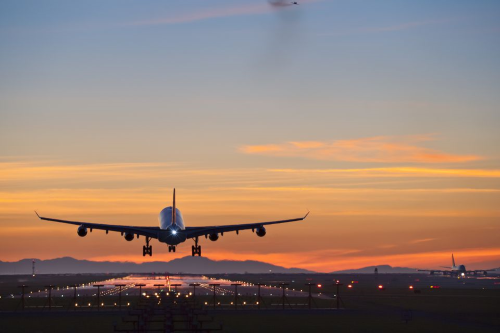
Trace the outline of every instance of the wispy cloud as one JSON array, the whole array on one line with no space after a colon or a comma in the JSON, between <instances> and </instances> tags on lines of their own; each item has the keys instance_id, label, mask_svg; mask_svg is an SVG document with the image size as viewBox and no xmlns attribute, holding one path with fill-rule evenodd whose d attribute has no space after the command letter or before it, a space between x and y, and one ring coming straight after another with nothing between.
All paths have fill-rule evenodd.
<instances>
[{"instance_id":1,"label":"wispy cloud","mask_svg":"<svg viewBox=\"0 0 500 333\"><path fill-rule=\"evenodd\" d=\"M423 239L419 239L413 240L408 243L412 244L416 244L430 242L436 240L436 238L425 238Z\"/></svg>"},{"instance_id":2,"label":"wispy cloud","mask_svg":"<svg viewBox=\"0 0 500 333\"><path fill-rule=\"evenodd\" d=\"M430 168L406 167L389 167L387 168L364 168L342 169L269 169L269 171L279 173L293 173L316 174L327 174L360 177L421 177L467 177L490 178L500 178L500 170L496 169L452 169Z\"/></svg>"},{"instance_id":3,"label":"wispy cloud","mask_svg":"<svg viewBox=\"0 0 500 333\"><path fill-rule=\"evenodd\" d=\"M283 1L270 1L267 3L261 2L257 3L228 7L211 8L203 9L185 13L158 18L138 21L133 22L131 25L163 25L180 24L212 19L237 16L252 15L271 13L277 10L285 10L286 7L291 7L291 2ZM323 1L321 0L301 0L301 4Z\"/></svg>"},{"instance_id":4,"label":"wispy cloud","mask_svg":"<svg viewBox=\"0 0 500 333\"><path fill-rule=\"evenodd\" d=\"M254 145L241 146L240 151L247 154L254 154L283 157L299 157L320 160L329 160L359 162L396 163L400 162L421 163L453 163L473 161L481 159L481 157L474 155L463 155L446 153L419 145L421 142L434 140L434 137L430 135L422 135L418 136L382 136L345 140L323 141L290 142L278 144Z\"/></svg>"}]
</instances>

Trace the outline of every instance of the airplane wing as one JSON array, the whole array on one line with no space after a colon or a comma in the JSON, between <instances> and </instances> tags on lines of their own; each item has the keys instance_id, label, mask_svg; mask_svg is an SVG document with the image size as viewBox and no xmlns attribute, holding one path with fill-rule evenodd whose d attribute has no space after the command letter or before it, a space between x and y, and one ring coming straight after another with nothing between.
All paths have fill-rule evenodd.
<instances>
[{"instance_id":1,"label":"airplane wing","mask_svg":"<svg viewBox=\"0 0 500 333\"><path fill-rule=\"evenodd\" d=\"M193 238L201 236L206 236L210 234L219 233L223 234L224 232L228 232L253 229L259 228L260 226L276 224L292 222L304 220L308 216L309 211L305 216L298 218L277 221L261 222L252 223L220 226L194 227L187 227L184 231L187 238Z\"/></svg>"},{"instance_id":2,"label":"airplane wing","mask_svg":"<svg viewBox=\"0 0 500 333\"><path fill-rule=\"evenodd\" d=\"M467 270L467 273L480 273L487 272L496 271L496 269L485 269L483 270Z\"/></svg>"},{"instance_id":3,"label":"airplane wing","mask_svg":"<svg viewBox=\"0 0 500 333\"><path fill-rule=\"evenodd\" d=\"M451 272L448 270L437 270L423 269L419 269L416 271L427 272L433 272L442 273Z\"/></svg>"},{"instance_id":4,"label":"airplane wing","mask_svg":"<svg viewBox=\"0 0 500 333\"><path fill-rule=\"evenodd\" d=\"M91 230L93 229L106 230L106 232L111 231L124 233L129 232L137 235L141 235L157 239L159 236L160 227L153 227L131 226L125 226L105 224L92 223L88 222L74 221L55 219L41 216L35 212L39 218L39 219L54 222L70 224L79 226L83 226Z\"/></svg>"}]
</instances>

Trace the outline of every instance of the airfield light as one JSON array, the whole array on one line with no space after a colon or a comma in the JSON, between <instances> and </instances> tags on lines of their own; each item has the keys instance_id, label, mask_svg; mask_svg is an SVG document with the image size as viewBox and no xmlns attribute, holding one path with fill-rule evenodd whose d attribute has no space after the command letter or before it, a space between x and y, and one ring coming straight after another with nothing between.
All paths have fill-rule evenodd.
<instances>
[{"instance_id":1,"label":"airfield light","mask_svg":"<svg viewBox=\"0 0 500 333\"><path fill-rule=\"evenodd\" d=\"M350 284L346 287L351 288L352 288L352 285Z\"/></svg>"},{"instance_id":2,"label":"airfield light","mask_svg":"<svg viewBox=\"0 0 500 333\"><path fill-rule=\"evenodd\" d=\"M101 303L101 306L104 306L104 303Z\"/></svg>"},{"instance_id":3,"label":"airfield light","mask_svg":"<svg viewBox=\"0 0 500 333\"><path fill-rule=\"evenodd\" d=\"M205 305L209 304L207 303L209 302L205 302Z\"/></svg>"},{"instance_id":4,"label":"airfield light","mask_svg":"<svg viewBox=\"0 0 500 333\"><path fill-rule=\"evenodd\" d=\"M243 305L246 305L246 301L245 302L244 300Z\"/></svg>"},{"instance_id":5,"label":"airfield light","mask_svg":"<svg viewBox=\"0 0 500 333\"><path fill-rule=\"evenodd\" d=\"M89 308L91 305L91 303L88 303Z\"/></svg>"},{"instance_id":6,"label":"airfield light","mask_svg":"<svg viewBox=\"0 0 500 333\"><path fill-rule=\"evenodd\" d=\"M75 307L78 307L78 303L75 303Z\"/></svg>"},{"instance_id":7,"label":"airfield light","mask_svg":"<svg viewBox=\"0 0 500 333\"><path fill-rule=\"evenodd\" d=\"M461 276L465 276L465 272L464 274L462 271Z\"/></svg>"},{"instance_id":8,"label":"airfield light","mask_svg":"<svg viewBox=\"0 0 500 333\"><path fill-rule=\"evenodd\" d=\"M383 285L379 285L378 288L379 289L383 289Z\"/></svg>"},{"instance_id":9,"label":"airfield light","mask_svg":"<svg viewBox=\"0 0 500 333\"><path fill-rule=\"evenodd\" d=\"M411 284L409 287L409 289L413 289L414 288Z\"/></svg>"},{"instance_id":10,"label":"airfield light","mask_svg":"<svg viewBox=\"0 0 500 333\"><path fill-rule=\"evenodd\" d=\"M257 300L256 304L258 305L259 303Z\"/></svg>"},{"instance_id":11,"label":"airfield light","mask_svg":"<svg viewBox=\"0 0 500 333\"><path fill-rule=\"evenodd\" d=\"M130 303L127 303L127 306L130 306Z\"/></svg>"},{"instance_id":12,"label":"airfield light","mask_svg":"<svg viewBox=\"0 0 500 333\"><path fill-rule=\"evenodd\" d=\"M322 287L322 284L318 284L317 287L320 288Z\"/></svg>"}]
</instances>

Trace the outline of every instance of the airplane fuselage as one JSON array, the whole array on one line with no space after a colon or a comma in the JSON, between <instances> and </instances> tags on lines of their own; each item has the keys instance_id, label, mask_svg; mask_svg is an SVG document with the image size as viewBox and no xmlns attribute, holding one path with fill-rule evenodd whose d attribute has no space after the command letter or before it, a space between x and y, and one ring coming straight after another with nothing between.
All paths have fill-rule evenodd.
<instances>
[{"instance_id":1,"label":"airplane fuselage","mask_svg":"<svg viewBox=\"0 0 500 333\"><path fill-rule=\"evenodd\" d=\"M165 243L169 245L178 245L186 240L186 236L178 231L185 230L185 227L182 215L179 209L175 208L175 224L172 211L174 209L170 206L165 208L160 212L159 217L159 224L160 230L159 241Z\"/></svg>"}]
</instances>

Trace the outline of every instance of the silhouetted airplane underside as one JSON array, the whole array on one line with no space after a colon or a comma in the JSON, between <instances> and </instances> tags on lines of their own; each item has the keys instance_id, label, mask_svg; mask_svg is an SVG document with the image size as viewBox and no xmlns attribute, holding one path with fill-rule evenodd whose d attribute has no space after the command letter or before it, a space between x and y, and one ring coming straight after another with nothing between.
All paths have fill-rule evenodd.
<instances>
[{"instance_id":1,"label":"silhouetted airplane underside","mask_svg":"<svg viewBox=\"0 0 500 333\"><path fill-rule=\"evenodd\" d=\"M173 205L162 210L159 215L159 227L124 226L65 220L43 217L36 213L41 220L77 225L79 226L77 230L78 235L82 237L86 236L89 229L91 233L93 229L105 230L107 235L108 231L119 232L128 241L132 241L135 237L144 236L147 244L143 247L143 256L147 255L152 256L152 247L149 243L151 239L157 239L161 242L169 245L169 252L175 252L177 245L189 239L193 239L195 243L192 247L192 256L196 255L201 256L201 247L198 242L200 236L204 236L212 241L217 241L220 233L221 237L226 232L231 232L235 231L237 234L242 230L251 230L261 237L265 236L266 232L265 225L279 224L304 220L309 213L302 217L293 219L274 221L232 225L197 227L185 227L181 212L176 208L175 201L175 188L173 194Z\"/></svg>"}]
</instances>

